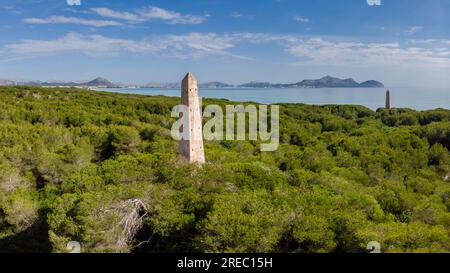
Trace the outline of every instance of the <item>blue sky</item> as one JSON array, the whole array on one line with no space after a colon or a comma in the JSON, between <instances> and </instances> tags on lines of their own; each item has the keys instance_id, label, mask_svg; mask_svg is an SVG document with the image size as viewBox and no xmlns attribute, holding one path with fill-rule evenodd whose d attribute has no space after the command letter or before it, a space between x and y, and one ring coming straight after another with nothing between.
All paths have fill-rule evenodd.
<instances>
[{"instance_id":1,"label":"blue sky","mask_svg":"<svg viewBox=\"0 0 450 273\"><path fill-rule=\"evenodd\" d=\"M129 1L117 0L0 0L0 78L36 80L87 80L101 75L117 82L143 84L149 82L176 82L188 71L193 71L201 81L222 81L232 83L252 81L294 82L307 78L318 78L329 74L340 77L351 77L359 81L374 79L382 81L389 86L450 87L450 0L208 0L168 0L160 1L138 0Z\"/></svg>"}]
</instances>

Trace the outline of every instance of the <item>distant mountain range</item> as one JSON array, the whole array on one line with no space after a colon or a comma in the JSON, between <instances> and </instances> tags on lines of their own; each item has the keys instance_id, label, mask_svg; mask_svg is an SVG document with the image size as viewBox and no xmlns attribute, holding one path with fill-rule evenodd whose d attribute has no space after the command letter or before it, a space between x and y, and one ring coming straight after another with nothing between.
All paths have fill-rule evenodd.
<instances>
[{"instance_id":1,"label":"distant mountain range","mask_svg":"<svg viewBox=\"0 0 450 273\"><path fill-rule=\"evenodd\" d=\"M199 88L205 88L209 89L218 88L231 88L235 87L242 88L383 88L384 84L378 81L370 80L360 83L350 78L348 79L341 79L329 76L327 76L320 79L314 80L305 80L295 83L290 83L286 84L265 82L252 82L236 86L230 84L219 82L208 82L199 84ZM101 87L105 88L126 87L151 88L180 88L180 83L156 83L152 82L143 86L135 85L131 86L122 84L114 83L102 77L99 77L91 81L85 82L75 82L53 81L44 82L38 81L28 81L30 82L17 81L9 79L0 79L0 86L16 85L25 86L39 86L62 87Z\"/></svg>"},{"instance_id":2,"label":"distant mountain range","mask_svg":"<svg viewBox=\"0 0 450 273\"><path fill-rule=\"evenodd\" d=\"M206 88L210 89L217 88L231 88L236 86L228 84L227 83L217 82L207 82L205 83L199 83L199 88ZM151 82L153 83L149 83L144 87L151 88L179 88L181 87L181 83L155 83Z\"/></svg>"},{"instance_id":3,"label":"distant mountain range","mask_svg":"<svg viewBox=\"0 0 450 273\"><path fill-rule=\"evenodd\" d=\"M91 81L85 82L76 82L54 81L48 81L44 82L40 81L17 81L6 79L0 79L0 85L7 86L15 86L13 85L22 86L38 86L61 87L107 87L105 88L121 87L121 84L115 84L104 78L99 77Z\"/></svg>"},{"instance_id":4,"label":"distant mountain range","mask_svg":"<svg viewBox=\"0 0 450 273\"><path fill-rule=\"evenodd\" d=\"M0 86L11 86L16 85L16 82L14 80L6 79L0 79Z\"/></svg>"},{"instance_id":5,"label":"distant mountain range","mask_svg":"<svg viewBox=\"0 0 450 273\"><path fill-rule=\"evenodd\" d=\"M228 84L227 83L217 82L216 82L209 82L205 83L201 83L199 84L199 88L231 88L236 86Z\"/></svg>"},{"instance_id":6,"label":"distant mountain range","mask_svg":"<svg viewBox=\"0 0 450 273\"><path fill-rule=\"evenodd\" d=\"M314 80L304 80L296 83L286 84L276 84L268 82L252 82L245 84L240 85L237 87L248 88L383 88L384 84L375 80L371 80L359 83L352 79L341 79L329 76L327 76L320 79Z\"/></svg>"},{"instance_id":7,"label":"distant mountain range","mask_svg":"<svg viewBox=\"0 0 450 273\"><path fill-rule=\"evenodd\" d=\"M109 88L114 87L120 87L120 85L116 84L115 84L104 78L99 77L91 81L84 83L84 86L94 87L99 86L105 86Z\"/></svg>"}]
</instances>

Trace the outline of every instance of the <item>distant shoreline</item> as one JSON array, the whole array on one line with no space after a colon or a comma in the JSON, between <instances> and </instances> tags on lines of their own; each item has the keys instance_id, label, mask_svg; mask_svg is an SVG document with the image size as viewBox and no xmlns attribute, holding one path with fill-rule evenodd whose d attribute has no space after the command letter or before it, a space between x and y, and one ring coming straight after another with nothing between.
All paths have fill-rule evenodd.
<instances>
[{"instance_id":1,"label":"distant shoreline","mask_svg":"<svg viewBox=\"0 0 450 273\"><path fill-rule=\"evenodd\" d=\"M238 89L239 90L244 90L271 89L384 89L384 87L293 87L276 87L278 86L270 87L244 87L236 86L234 87L199 87L199 89L205 89L212 90L216 89L221 90L228 90L226 89L234 90ZM90 87L90 89L157 89L172 90L179 89L182 87ZM85 88L83 87L70 87L73 88ZM64 86L62 87L57 87L60 88L64 88Z\"/></svg>"},{"instance_id":2,"label":"distant shoreline","mask_svg":"<svg viewBox=\"0 0 450 273\"><path fill-rule=\"evenodd\" d=\"M286 103L300 103L314 105L336 104L341 105L362 105L374 110L385 106L386 88L199 88L200 96L204 98L223 99L239 102L246 102L250 101L263 104ZM398 87L399 88L390 88L392 96L393 108L408 108L418 110L428 110L440 108L447 109L450 104L450 89ZM142 95L159 96L180 97L180 88L100 88L93 90L115 93L133 94Z\"/></svg>"}]
</instances>

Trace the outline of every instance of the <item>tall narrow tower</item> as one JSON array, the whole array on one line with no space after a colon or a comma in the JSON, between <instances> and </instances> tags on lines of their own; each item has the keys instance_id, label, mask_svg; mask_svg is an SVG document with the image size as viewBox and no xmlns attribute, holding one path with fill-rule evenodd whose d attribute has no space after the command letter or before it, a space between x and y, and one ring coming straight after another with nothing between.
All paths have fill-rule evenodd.
<instances>
[{"instance_id":1,"label":"tall narrow tower","mask_svg":"<svg viewBox=\"0 0 450 273\"><path fill-rule=\"evenodd\" d=\"M189 72L182 81L181 90L181 96L182 104L188 106L188 128L183 128L183 130L188 130L189 139L183 139L180 141L179 154L186 158L191 163L197 163L201 164L205 163L202 128L202 120L201 115L197 81L193 74Z\"/></svg>"},{"instance_id":2,"label":"tall narrow tower","mask_svg":"<svg viewBox=\"0 0 450 273\"><path fill-rule=\"evenodd\" d=\"M390 92L391 91L387 90L386 95L386 103L385 108L388 110L390 110L392 106L391 103L391 97Z\"/></svg>"}]
</instances>

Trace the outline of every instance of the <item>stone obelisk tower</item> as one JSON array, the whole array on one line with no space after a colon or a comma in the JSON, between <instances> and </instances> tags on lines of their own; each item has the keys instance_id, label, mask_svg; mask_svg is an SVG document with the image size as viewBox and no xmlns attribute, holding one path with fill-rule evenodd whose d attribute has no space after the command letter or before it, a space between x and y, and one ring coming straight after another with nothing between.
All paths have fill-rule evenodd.
<instances>
[{"instance_id":1,"label":"stone obelisk tower","mask_svg":"<svg viewBox=\"0 0 450 273\"><path fill-rule=\"evenodd\" d=\"M188 130L188 139L183 139L180 141L179 154L187 159L191 163L197 163L201 164L205 163L205 159L203 142L202 123L199 98L198 95L198 88L197 81L193 74L189 72L183 80L181 87L181 96L182 104L188 106L188 128L184 128L181 130Z\"/></svg>"},{"instance_id":2,"label":"stone obelisk tower","mask_svg":"<svg viewBox=\"0 0 450 273\"><path fill-rule=\"evenodd\" d=\"M392 108L391 102L392 104L391 99L391 97L390 92L391 91L387 90L386 95L386 103L385 107L388 111L389 110Z\"/></svg>"}]
</instances>

